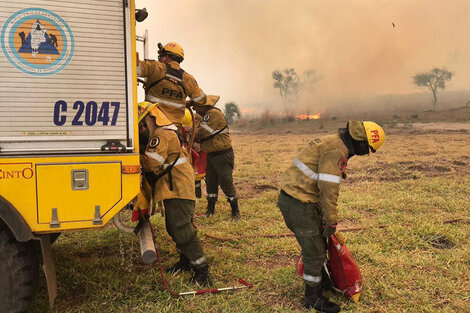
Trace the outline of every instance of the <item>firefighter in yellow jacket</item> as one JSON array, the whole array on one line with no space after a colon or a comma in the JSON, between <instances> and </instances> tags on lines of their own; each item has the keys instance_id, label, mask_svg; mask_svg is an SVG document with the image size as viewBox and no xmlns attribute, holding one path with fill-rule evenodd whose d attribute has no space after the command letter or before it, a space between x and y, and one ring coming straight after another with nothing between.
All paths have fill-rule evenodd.
<instances>
[{"instance_id":1,"label":"firefighter in yellow jacket","mask_svg":"<svg viewBox=\"0 0 470 313\"><path fill-rule=\"evenodd\" d=\"M281 191L277 202L288 228L293 231L302 250L302 260L304 264L303 279L306 285L304 301L304 307L313 308L321 312L340 312L340 307L323 296L322 292L326 281L325 273L322 269L326 258L326 250L325 239L335 233L338 220L337 201L339 194L341 179L346 177L345 171L348 159L355 155L368 155L370 151L374 152L381 146L385 139L385 134L382 128L374 122L350 121L345 128L340 129L338 133L315 139L297 155L289 167L281 176Z\"/></svg>"},{"instance_id":2,"label":"firefighter in yellow jacket","mask_svg":"<svg viewBox=\"0 0 470 313\"><path fill-rule=\"evenodd\" d=\"M184 58L184 52L181 46L173 41L163 46L160 42L158 45L158 61L150 60L138 61L137 72L138 76L148 78L144 87L146 95L145 97L146 101L154 103L159 103L159 108L168 118L173 123L180 128L185 114L186 97L190 97L196 104L204 104L206 100L206 96L197 83L194 77L179 67Z\"/></svg>"},{"instance_id":3,"label":"firefighter in yellow jacket","mask_svg":"<svg viewBox=\"0 0 470 313\"><path fill-rule=\"evenodd\" d=\"M196 141L200 142L202 148L207 154L206 182L207 198L208 202L206 214L208 217L215 213L215 207L218 196L218 186L220 185L231 207L231 215L233 220L240 220L240 214L236 192L233 181L234 157L234 153L231 142L228 126L223 113L215 105L221 97L210 95L207 98L207 102L203 105L192 103L193 107L202 118L202 122L198 127L196 133Z\"/></svg>"},{"instance_id":4,"label":"firefighter in yellow jacket","mask_svg":"<svg viewBox=\"0 0 470 313\"><path fill-rule=\"evenodd\" d=\"M178 136L176 132L177 128L169 120L156 106L156 104L146 103L146 108L140 107L139 120L139 140L146 146L141 153L141 164L145 179L153 189L153 203L163 201L165 210L165 222L167 231L172 238L180 255L180 259L169 271L174 272L179 270L188 271L193 270L195 274L191 277L191 282L203 285L210 285L211 281L208 264L195 228L193 224L193 218L195 205L194 182L194 172L189 162L186 150L182 147Z\"/></svg>"}]
</instances>

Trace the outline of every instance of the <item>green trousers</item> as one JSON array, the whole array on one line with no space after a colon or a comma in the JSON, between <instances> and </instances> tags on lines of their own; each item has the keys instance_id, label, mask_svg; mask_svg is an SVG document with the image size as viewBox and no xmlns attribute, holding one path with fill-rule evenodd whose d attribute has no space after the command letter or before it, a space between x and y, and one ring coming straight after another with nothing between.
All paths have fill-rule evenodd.
<instances>
[{"instance_id":1,"label":"green trousers","mask_svg":"<svg viewBox=\"0 0 470 313\"><path fill-rule=\"evenodd\" d=\"M195 205L195 200L179 199L168 199L163 201L165 209L165 222L167 231L175 243L178 252L186 256L191 261L191 265L197 267L204 266L207 262L206 258L205 258L201 243L197 235L197 231L193 224L193 220Z\"/></svg>"},{"instance_id":2,"label":"green trousers","mask_svg":"<svg viewBox=\"0 0 470 313\"><path fill-rule=\"evenodd\" d=\"M321 228L323 223L322 218L320 203L304 203L292 197L282 190L279 196L277 205L280 209L287 226L294 234L301 248L302 260L304 264L303 280L309 285L313 286L318 285L321 281L321 271L326 258L326 247L325 240L322 236Z\"/></svg>"},{"instance_id":3,"label":"green trousers","mask_svg":"<svg viewBox=\"0 0 470 313\"><path fill-rule=\"evenodd\" d=\"M207 157L206 182L206 190L208 195L208 199L212 198L213 199L218 197L218 186L220 186L229 201L236 200L236 192L233 180L234 158L234 153L232 148L226 150L217 152L209 153Z\"/></svg>"}]
</instances>

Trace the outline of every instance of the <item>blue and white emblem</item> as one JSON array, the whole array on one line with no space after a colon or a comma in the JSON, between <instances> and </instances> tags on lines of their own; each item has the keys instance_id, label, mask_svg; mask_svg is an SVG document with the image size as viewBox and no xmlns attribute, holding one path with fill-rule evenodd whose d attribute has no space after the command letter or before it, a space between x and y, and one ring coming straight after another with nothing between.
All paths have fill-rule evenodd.
<instances>
[{"instance_id":1,"label":"blue and white emblem","mask_svg":"<svg viewBox=\"0 0 470 313\"><path fill-rule=\"evenodd\" d=\"M7 20L3 26L0 35L0 42L4 54L10 63L16 68L24 73L36 76L48 76L53 75L63 70L69 63L73 57L75 45L73 33L65 20L53 12L42 8L27 8L19 11L11 15Z\"/></svg>"}]
</instances>

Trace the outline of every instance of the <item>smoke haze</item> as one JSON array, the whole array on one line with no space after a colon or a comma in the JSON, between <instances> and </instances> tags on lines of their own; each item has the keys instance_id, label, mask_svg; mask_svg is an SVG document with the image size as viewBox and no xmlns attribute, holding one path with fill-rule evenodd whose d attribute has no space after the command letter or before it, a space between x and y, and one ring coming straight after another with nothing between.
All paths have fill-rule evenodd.
<instances>
[{"instance_id":1,"label":"smoke haze","mask_svg":"<svg viewBox=\"0 0 470 313\"><path fill-rule=\"evenodd\" d=\"M427 0L299 0L295 1L285 0L174 0L170 1L136 0L137 7L146 7L149 12L149 18L138 26L138 34L148 28L150 37L150 58L156 58L156 43L161 42L175 41L183 45L186 57L181 66L194 76L203 90L208 94L220 94L220 103L234 101L242 108L254 108L282 107L278 89L273 89L272 71L277 69L294 68L300 73L313 68L322 78L317 84L314 91L304 93L301 105L312 109L323 108L332 103L346 101L353 98L371 98L379 95L416 93L422 90L413 85L412 76L416 73L443 66L456 73L447 90L466 90L470 79L470 17L470 0L431 1Z\"/></svg>"}]
</instances>

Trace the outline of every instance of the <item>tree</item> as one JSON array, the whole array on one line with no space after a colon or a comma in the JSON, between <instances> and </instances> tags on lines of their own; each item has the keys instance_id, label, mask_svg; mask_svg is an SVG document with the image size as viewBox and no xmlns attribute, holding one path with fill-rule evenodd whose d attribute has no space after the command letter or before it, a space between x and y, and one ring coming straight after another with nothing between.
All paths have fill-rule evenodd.
<instances>
[{"instance_id":1,"label":"tree","mask_svg":"<svg viewBox=\"0 0 470 313\"><path fill-rule=\"evenodd\" d=\"M299 96L307 89L312 89L315 84L320 78L314 70L310 70L304 71L301 77L297 74L294 68L290 68L282 71L276 70L272 72L272 77L275 81L273 85L275 88L279 88L280 94L284 105L286 106L288 101L297 101Z\"/></svg>"},{"instance_id":2,"label":"tree","mask_svg":"<svg viewBox=\"0 0 470 313\"><path fill-rule=\"evenodd\" d=\"M235 115L236 115L238 119L241 115L240 111L237 105L233 102L229 102L225 104L225 116L228 124L233 124Z\"/></svg>"},{"instance_id":3,"label":"tree","mask_svg":"<svg viewBox=\"0 0 470 313\"><path fill-rule=\"evenodd\" d=\"M414 83L418 86L424 86L431 90L433 95L433 108L435 108L437 103L437 93L438 89L444 90L446 87L446 81L450 81L453 77L453 73L444 68L434 68L428 72L416 74L413 78Z\"/></svg>"}]
</instances>

